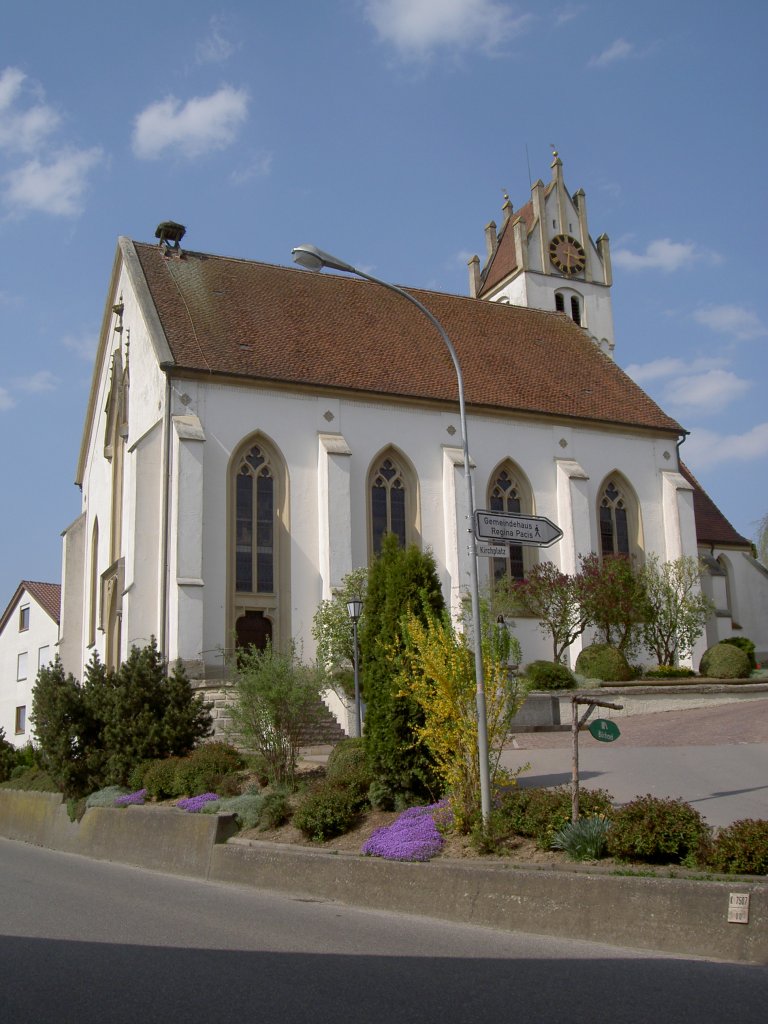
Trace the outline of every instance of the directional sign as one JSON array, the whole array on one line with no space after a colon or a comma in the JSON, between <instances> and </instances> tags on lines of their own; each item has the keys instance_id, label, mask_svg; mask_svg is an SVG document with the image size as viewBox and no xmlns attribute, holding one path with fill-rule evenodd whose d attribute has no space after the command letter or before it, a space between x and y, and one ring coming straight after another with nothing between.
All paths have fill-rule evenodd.
<instances>
[{"instance_id":1,"label":"directional sign","mask_svg":"<svg viewBox=\"0 0 768 1024\"><path fill-rule=\"evenodd\" d=\"M480 542L476 544L476 553L478 557L501 558L506 558L509 548L505 545L496 545Z\"/></svg>"},{"instance_id":2,"label":"directional sign","mask_svg":"<svg viewBox=\"0 0 768 1024\"><path fill-rule=\"evenodd\" d=\"M619 738L620 734L619 728L613 721L604 719L597 719L590 723L588 727L590 732L595 739L604 742L611 742Z\"/></svg>"},{"instance_id":3,"label":"directional sign","mask_svg":"<svg viewBox=\"0 0 768 1024\"><path fill-rule=\"evenodd\" d=\"M562 531L546 517L502 513L479 509L475 513L475 536L479 539L492 541L496 543L509 543L525 546L548 547L560 539L563 535Z\"/></svg>"}]
</instances>

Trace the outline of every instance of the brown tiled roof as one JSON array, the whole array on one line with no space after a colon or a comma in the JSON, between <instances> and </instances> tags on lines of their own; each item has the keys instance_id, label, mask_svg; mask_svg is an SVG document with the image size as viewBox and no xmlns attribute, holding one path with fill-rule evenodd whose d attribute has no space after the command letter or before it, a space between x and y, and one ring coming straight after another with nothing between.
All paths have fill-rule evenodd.
<instances>
[{"instance_id":1,"label":"brown tiled roof","mask_svg":"<svg viewBox=\"0 0 768 1024\"><path fill-rule=\"evenodd\" d=\"M38 602L46 613L58 624L60 623L61 584L22 580L0 618L0 631L4 628L13 609L18 602L25 589Z\"/></svg>"},{"instance_id":2,"label":"brown tiled roof","mask_svg":"<svg viewBox=\"0 0 768 1024\"><path fill-rule=\"evenodd\" d=\"M751 542L737 532L705 491L686 465L681 462L680 468L681 473L693 487L694 515L698 544L717 545L734 545L751 547Z\"/></svg>"},{"instance_id":3,"label":"brown tiled roof","mask_svg":"<svg viewBox=\"0 0 768 1024\"><path fill-rule=\"evenodd\" d=\"M504 224L499 235L498 245L482 272L482 282L479 292L481 296L491 291L506 278L517 269L516 255L512 225L519 217L523 220L527 235L533 229L535 218L532 200L511 215Z\"/></svg>"},{"instance_id":4,"label":"brown tiled roof","mask_svg":"<svg viewBox=\"0 0 768 1024\"><path fill-rule=\"evenodd\" d=\"M422 314L399 296L360 279L189 252L182 259L164 256L158 247L135 242L135 248L175 362L180 369L241 376L267 382L349 390L456 403L457 391L455 372L444 344ZM565 315L414 289L411 293L425 304L445 327L457 350L464 375L467 405L610 423L673 433L683 432L679 424L668 416Z\"/></svg>"}]
</instances>

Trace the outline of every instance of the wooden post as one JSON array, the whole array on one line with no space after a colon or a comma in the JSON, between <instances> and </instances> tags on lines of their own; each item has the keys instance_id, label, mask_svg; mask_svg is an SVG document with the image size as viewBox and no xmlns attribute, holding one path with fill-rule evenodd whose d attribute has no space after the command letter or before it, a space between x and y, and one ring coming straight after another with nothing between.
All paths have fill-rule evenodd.
<instances>
[{"instance_id":1,"label":"wooden post","mask_svg":"<svg viewBox=\"0 0 768 1024\"><path fill-rule=\"evenodd\" d=\"M572 806L572 823L575 824L579 815L579 765L578 734L596 707L603 707L618 710L623 709L623 705L594 699L573 696L571 700L572 708L572 780L571 784ZM579 720L578 709L579 704L588 706L583 716Z\"/></svg>"}]
</instances>

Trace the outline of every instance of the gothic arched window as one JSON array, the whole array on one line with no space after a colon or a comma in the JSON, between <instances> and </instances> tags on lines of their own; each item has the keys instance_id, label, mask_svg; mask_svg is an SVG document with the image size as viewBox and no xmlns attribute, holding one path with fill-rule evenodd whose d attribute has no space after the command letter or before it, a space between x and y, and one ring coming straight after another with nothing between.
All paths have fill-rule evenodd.
<instances>
[{"instance_id":1,"label":"gothic arched window","mask_svg":"<svg viewBox=\"0 0 768 1024\"><path fill-rule=\"evenodd\" d=\"M630 557L641 549L639 513L637 502L627 485L618 474L613 474L605 482L599 494L598 508L601 554L605 556Z\"/></svg>"},{"instance_id":2,"label":"gothic arched window","mask_svg":"<svg viewBox=\"0 0 768 1024\"><path fill-rule=\"evenodd\" d=\"M380 553L384 535L389 532L396 536L400 545L404 547L415 539L415 483L413 475L402 457L392 449L388 449L378 457L372 465L368 480L369 514L369 533L371 550L374 557Z\"/></svg>"},{"instance_id":3,"label":"gothic arched window","mask_svg":"<svg viewBox=\"0 0 768 1024\"><path fill-rule=\"evenodd\" d=\"M496 471L491 479L488 490L488 508L492 511L512 514L517 513L532 514L532 505L530 489L521 474L508 459ZM492 564L493 577L497 581L505 579L521 580L525 577L526 567L532 556L531 550L519 545L508 544L505 558L494 558Z\"/></svg>"}]
</instances>

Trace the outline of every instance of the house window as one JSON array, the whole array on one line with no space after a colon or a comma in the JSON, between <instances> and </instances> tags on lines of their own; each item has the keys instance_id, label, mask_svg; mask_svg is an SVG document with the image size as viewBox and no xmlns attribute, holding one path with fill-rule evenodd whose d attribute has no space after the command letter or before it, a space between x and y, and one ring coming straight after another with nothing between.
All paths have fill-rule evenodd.
<instances>
[{"instance_id":1,"label":"house window","mask_svg":"<svg viewBox=\"0 0 768 1024\"><path fill-rule=\"evenodd\" d=\"M639 515L637 503L626 484L617 475L609 478L600 492L598 512L601 552L603 556L611 556L628 557L637 553L641 547Z\"/></svg>"},{"instance_id":2,"label":"house window","mask_svg":"<svg viewBox=\"0 0 768 1024\"><path fill-rule=\"evenodd\" d=\"M38 653L38 670L39 670L45 667L49 664L51 659L50 652L50 645L46 645L39 648Z\"/></svg>"},{"instance_id":3,"label":"house window","mask_svg":"<svg viewBox=\"0 0 768 1024\"><path fill-rule=\"evenodd\" d=\"M30 605L25 605L20 608L19 615L19 631L24 631L29 629L30 619Z\"/></svg>"},{"instance_id":4,"label":"house window","mask_svg":"<svg viewBox=\"0 0 768 1024\"><path fill-rule=\"evenodd\" d=\"M369 531L371 550L374 556L379 555L385 534L391 533L396 536L400 545L404 547L413 541L414 531L415 488L413 476L402 457L392 450L387 450L375 461L369 474L368 494L369 500Z\"/></svg>"},{"instance_id":5,"label":"house window","mask_svg":"<svg viewBox=\"0 0 768 1024\"><path fill-rule=\"evenodd\" d=\"M511 462L507 461L498 468L491 480L488 492L488 508L493 511L510 514L519 513L531 514L532 505L530 491L521 474ZM508 579L521 580L526 576L526 551L521 545L507 544L507 553L504 558L494 558L492 562L493 577L497 581ZM530 549L527 557L530 561L531 553Z\"/></svg>"},{"instance_id":6,"label":"house window","mask_svg":"<svg viewBox=\"0 0 768 1024\"><path fill-rule=\"evenodd\" d=\"M275 477L269 458L262 445L254 445L242 458L236 478L236 590L240 592L265 594L275 592L275 546Z\"/></svg>"},{"instance_id":7,"label":"house window","mask_svg":"<svg viewBox=\"0 0 768 1024\"><path fill-rule=\"evenodd\" d=\"M28 675L28 652L20 652L17 657L17 681L22 681L27 679Z\"/></svg>"},{"instance_id":8,"label":"house window","mask_svg":"<svg viewBox=\"0 0 768 1024\"><path fill-rule=\"evenodd\" d=\"M15 712L15 735L23 735L26 731L26 706L17 706Z\"/></svg>"}]
</instances>

